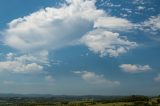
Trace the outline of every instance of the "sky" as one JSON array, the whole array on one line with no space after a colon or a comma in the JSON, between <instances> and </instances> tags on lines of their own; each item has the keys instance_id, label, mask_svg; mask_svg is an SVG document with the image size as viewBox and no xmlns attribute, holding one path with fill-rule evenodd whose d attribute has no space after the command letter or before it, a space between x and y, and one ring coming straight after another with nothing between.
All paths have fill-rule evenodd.
<instances>
[{"instance_id":1,"label":"sky","mask_svg":"<svg viewBox=\"0 0 160 106\"><path fill-rule=\"evenodd\" d=\"M142 95L160 95L160 6L160 0L1 0L0 3L0 93L36 94L70 95L131 95L135 94Z\"/></svg>"}]
</instances>

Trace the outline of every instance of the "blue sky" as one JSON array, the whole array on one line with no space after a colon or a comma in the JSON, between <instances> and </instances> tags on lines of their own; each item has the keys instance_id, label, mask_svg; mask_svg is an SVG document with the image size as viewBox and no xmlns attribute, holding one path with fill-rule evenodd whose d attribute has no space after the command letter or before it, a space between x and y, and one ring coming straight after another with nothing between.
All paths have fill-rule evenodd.
<instances>
[{"instance_id":1,"label":"blue sky","mask_svg":"<svg viewBox=\"0 0 160 106\"><path fill-rule=\"evenodd\" d=\"M129 95L133 94L152 95L156 95L160 94L160 46L160 13L159 0L88 0L20 0L1 0L0 3L0 84L0 93L19 93L26 94L30 93L39 94L70 95Z\"/></svg>"}]
</instances>

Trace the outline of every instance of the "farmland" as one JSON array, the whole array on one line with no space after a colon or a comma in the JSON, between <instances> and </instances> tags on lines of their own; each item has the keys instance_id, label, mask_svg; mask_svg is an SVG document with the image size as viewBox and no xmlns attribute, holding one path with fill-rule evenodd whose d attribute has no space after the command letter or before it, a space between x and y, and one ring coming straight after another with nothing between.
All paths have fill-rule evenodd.
<instances>
[{"instance_id":1,"label":"farmland","mask_svg":"<svg viewBox=\"0 0 160 106\"><path fill-rule=\"evenodd\" d=\"M136 95L128 96L53 96L49 95L33 96L15 95L13 96L6 96L0 97L0 106L160 106L160 98L158 97L137 96Z\"/></svg>"}]
</instances>

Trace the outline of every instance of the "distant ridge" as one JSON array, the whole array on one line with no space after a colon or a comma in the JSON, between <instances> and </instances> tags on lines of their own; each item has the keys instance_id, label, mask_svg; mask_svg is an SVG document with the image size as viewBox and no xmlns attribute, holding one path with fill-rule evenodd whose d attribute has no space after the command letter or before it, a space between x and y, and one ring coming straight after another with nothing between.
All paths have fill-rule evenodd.
<instances>
[{"instance_id":1,"label":"distant ridge","mask_svg":"<svg viewBox=\"0 0 160 106\"><path fill-rule=\"evenodd\" d=\"M117 99L125 97L131 96L133 95L128 95L124 96L123 94L123 96L119 95L60 95L46 94L23 94L9 93L0 93L0 97L10 97L8 98L13 97L36 97L49 98L53 98L57 99L62 98L73 99L71 98L80 99L98 99L96 100L101 99L109 99L107 100ZM137 95L140 96L145 96L147 95ZM149 97L156 97L154 96L147 96Z\"/></svg>"}]
</instances>

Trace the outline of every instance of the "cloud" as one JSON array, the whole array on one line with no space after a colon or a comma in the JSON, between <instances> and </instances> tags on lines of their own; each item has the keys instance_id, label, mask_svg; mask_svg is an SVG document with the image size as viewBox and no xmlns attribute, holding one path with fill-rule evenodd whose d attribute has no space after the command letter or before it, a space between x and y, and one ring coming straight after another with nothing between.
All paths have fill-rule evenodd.
<instances>
[{"instance_id":1,"label":"cloud","mask_svg":"<svg viewBox=\"0 0 160 106\"><path fill-rule=\"evenodd\" d=\"M12 20L8 25L10 27L4 31L5 39L5 44L22 51L44 50L55 49L68 45L75 40L79 38L88 31L91 30L94 19L104 14L105 14L103 10L97 10L95 6L93 1L88 1L80 0L76 1L72 0L67 2L71 3L69 4L71 5L66 5L60 8L48 7L44 9L42 9L27 16L20 18ZM89 16L87 15L90 14Z\"/></svg>"},{"instance_id":2,"label":"cloud","mask_svg":"<svg viewBox=\"0 0 160 106\"><path fill-rule=\"evenodd\" d=\"M118 81L113 81L105 79L103 75L97 75L96 73L88 71L76 71L72 72L74 73L81 76L81 78L88 82L88 83L95 84L106 84L108 86L118 85L121 83Z\"/></svg>"},{"instance_id":3,"label":"cloud","mask_svg":"<svg viewBox=\"0 0 160 106\"><path fill-rule=\"evenodd\" d=\"M39 52L34 52L31 54L25 54L20 56L16 56L14 59L17 61L24 62L29 62L27 63L34 62L39 64L48 65L49 65L48 58L48 51L41 51Z\"/></svg>"},{"instance_id":4,"label":"cloud","mask_svg":"<svg viewBox=\"0 0 160 106\"><path fill-rule=\"evenodd\" d=\"M145 7L143 6L139 6L136 8L140 11L145 9Z\"/></svg>"},{"instance_id":5,"label":"cloud","mask_svg":"<svg viewBox=\"0 0 160 106\"><path fill-rule=\"evenodd\" d=\"M94 28L98 28L97 27L99 28L100 27L113 30L124 30L131 29L134 25L129 21L125 19L121 18L113 17L108 17L110 16L106 17L100 17L96 20L94 24Z\"/></svg>"},{"instance_id":6,"label":"cloud","mask_svg":"<svg viewBox=\"0 0 160 106\"><path fill-rule=\"evenodd\" d=\"M152 69L149 65L142 65L128 64L122 64L121 66L120 64L120 68L125 72L132 73L137 73L146 72Z\"/></svg>"},{"instance_id":7,"label":"cloud","mask_svg":"<svg viewBox=\"0 0 160 106\"><path fill-rule=\"evenodd\" d=\"M153 79L156 81L160 81L160 74L158 74L158 76Z\"/></svg>"},{"instance_id":8,"label":"cloud","mask_svg":"<svg viewBox=\"0 0 160 106\"><path fill-rule=\"evenodd\" d=\"M13 53L9 53L7 55L6 53L6 58L7 60L11 60L17 55Z\"/></svg>"},{"instance_id":9,"label":"cloud","mask_svg":"<svg viewBox=\"0 0 160 106\"><path fill-rule=\"evenodd\" d=\"M39 71L40 71L44 68L36 63L30 63L28 64L22 63L18 61L6 61L4 62L0 62L0 71L8 71L16 73L33 73Z\"/></svg>"},{"instance_id":10,"label":"cloud","mask_svg":"<svg viewBox=\"0 0 160 106\"><path fill-rule=\"evenodd\" d=\"M30 60L26 60L30 58L31 57L25 58L22 57L24 56L16 57L15 54L11 53L10 53L6 55L7 60L5 61L0 61L0 72L4 71L6 72L21 73L30 73L41 72L43 70L43 66L42 66L37 63L33 62L33 60L28 61Z\"/></svg>"},{"instance_id":11,"label":"cloud","mask_svg":"<svg viewBox=\"0 0 160 106\"><path fill-rule=\"evenodd\" d=\"M96 8L95 4L96 0L67 0L68 5L63 5L63 6L59 8L49 7L46 8L30 14L30 15L15 19L8 23L8 28L2 33L6 36L5 37L4 43L8 45L9 46L24 52L37 51L49 50L54 49L54 50L62 47L70 45L74 42L79 40L84 35L90 31L91 31L95 28L99 28L105 27L106 29L104 30L118 30L127 29L132 27L132 23L128 20L116 17L109 16L104 10L98 9Z\"/></svg>"},{"instance_id":12,"label":"cloud","mask_svg":"<svg viewBox=\"0 0 160 106\"><path fill-rule=\"evenodd\" d=\"M11 85L16 83L13 81L6 80L2 82L4 83L3 84L7 85Z\"/></svg>"},{"instance_id":13,"label":"cloud","mask_svg":"<svg viewBox=\"0 0 160 106\"><path fill-rule=\"evenodd\" d=\"M99 4L99 6L104 7L110 8L113 7L117 7L115 8L121 7L121 4L113 4L113 3L109 1L101 0Z\"/></svg>"},{"instance_id":14,"label":"cloud","mask_svg":"<svg viewBox=\"0 0 160 106\"><path fill-rule=\"evenodd\" d=\"M85 45L89 47L90 50L98 54L100 54L101 57L108 55L111 57L113 57L114 55L114 57L118 56L123 53L127 52L128 50L137 46L136 42L131 42L124 36L119 36L119 33L115 33L108 31L100 29L95 29L97 30L94 30L88 33L84 36L83 36L81 40Z\"/></svg>"},{"instance_id":15,"label":"cloud","mask_svg":"<svg viewBox=\"0 0 160 106\"><path fill-rule=\"evenodd\" d=\"M160 15L156 16L153 16L151 17L142 24L143 28L147 30L148 28L148 30L157 31L159 30L160 32Z\"/></svg>"},{"instance_id":16,"label":"cloud","mask_svg":"<svg viewBox=\"0 0 160 106\"><path fill-rule=\"evenodd\" d=\"M52 77L54 76L48 75L46 77L45 75L45 80L50 82L54 82L56 80Z\"/></svg>"},{"instance_id":17,"label":"cloud","mask_svg":"<svg viewBox=\"0 0 160 106\"><path fill-rule=\"evenodd\" d=\"M159 41L160 41L159 32L160 34L160 14L156 16L152 16L147 20L141 23L140 22L139 28L140 30L145 32L148 33L150 34L147 34L148 36L149 37L154 40Z\"/></svg>"},{"instance_id":18,"label":"cloud","mask_svg":"<svg viewBox=\"0 0 160 106\"><path fill-rule=\"evenodd\" d=\"M160 34L160 14L156 15L158 16L152 16L143 22L139 23L140 24L135 25L135 28L139 30L145 32L143 33L147 33L144 35L146 35L151 39L156 41L160 41L159 32Z\"/></svg>"},{"instance_id":19,"label":"cloud","mask_svg":"<svg viewBox=\"0 0 160 106\"><path fill-rule=\"evenodd\" d=\"M143 5L147 3L143 0L133 0L133 4L139 5Z\"/></svg>"},{"instance_id":20,"label":"cloud","mask_svg":"<svg viewBox=\"0 0 160 106\"><path fill-rule=\"evenodd\" d=\"M133 12L133 10L129 8L122 8L122 10L126 12L128 14L132 14Z\"/></svg>"},{"instance_id":21,"label":"cloud","mask_svg":"<svg viewBox=\"0 0 160 106\"><path fill-rule=\"evenodd\" d=\"M129 20L111 16L107 14L103 9L97 9L95 4L97 0L66 0L66 4L63 5L57 8L53 7L47 7L32 13L26 16L15 19L8 23L8 27L2 32L4 39L3 43L10 47L20 51L21 56L16 56L12 54L8 54L6 60L0 62L1 66L1 70L10 70L10 69L14 72L30 72L38 70L42 70L44 66L42 65L50 65L48 57L48 53L52 50L62 49L63 47L77 44L76 41L79 44L83 44L87 46L90 50L97 54L101 56L118 56L121 54L126 52L132 48L136 47L137 44L128 40L127 38L120 37L118 33L113 31L118 31L126 29L131 29L134 24L129 21Z\"/></svg>"}]
</instances>

